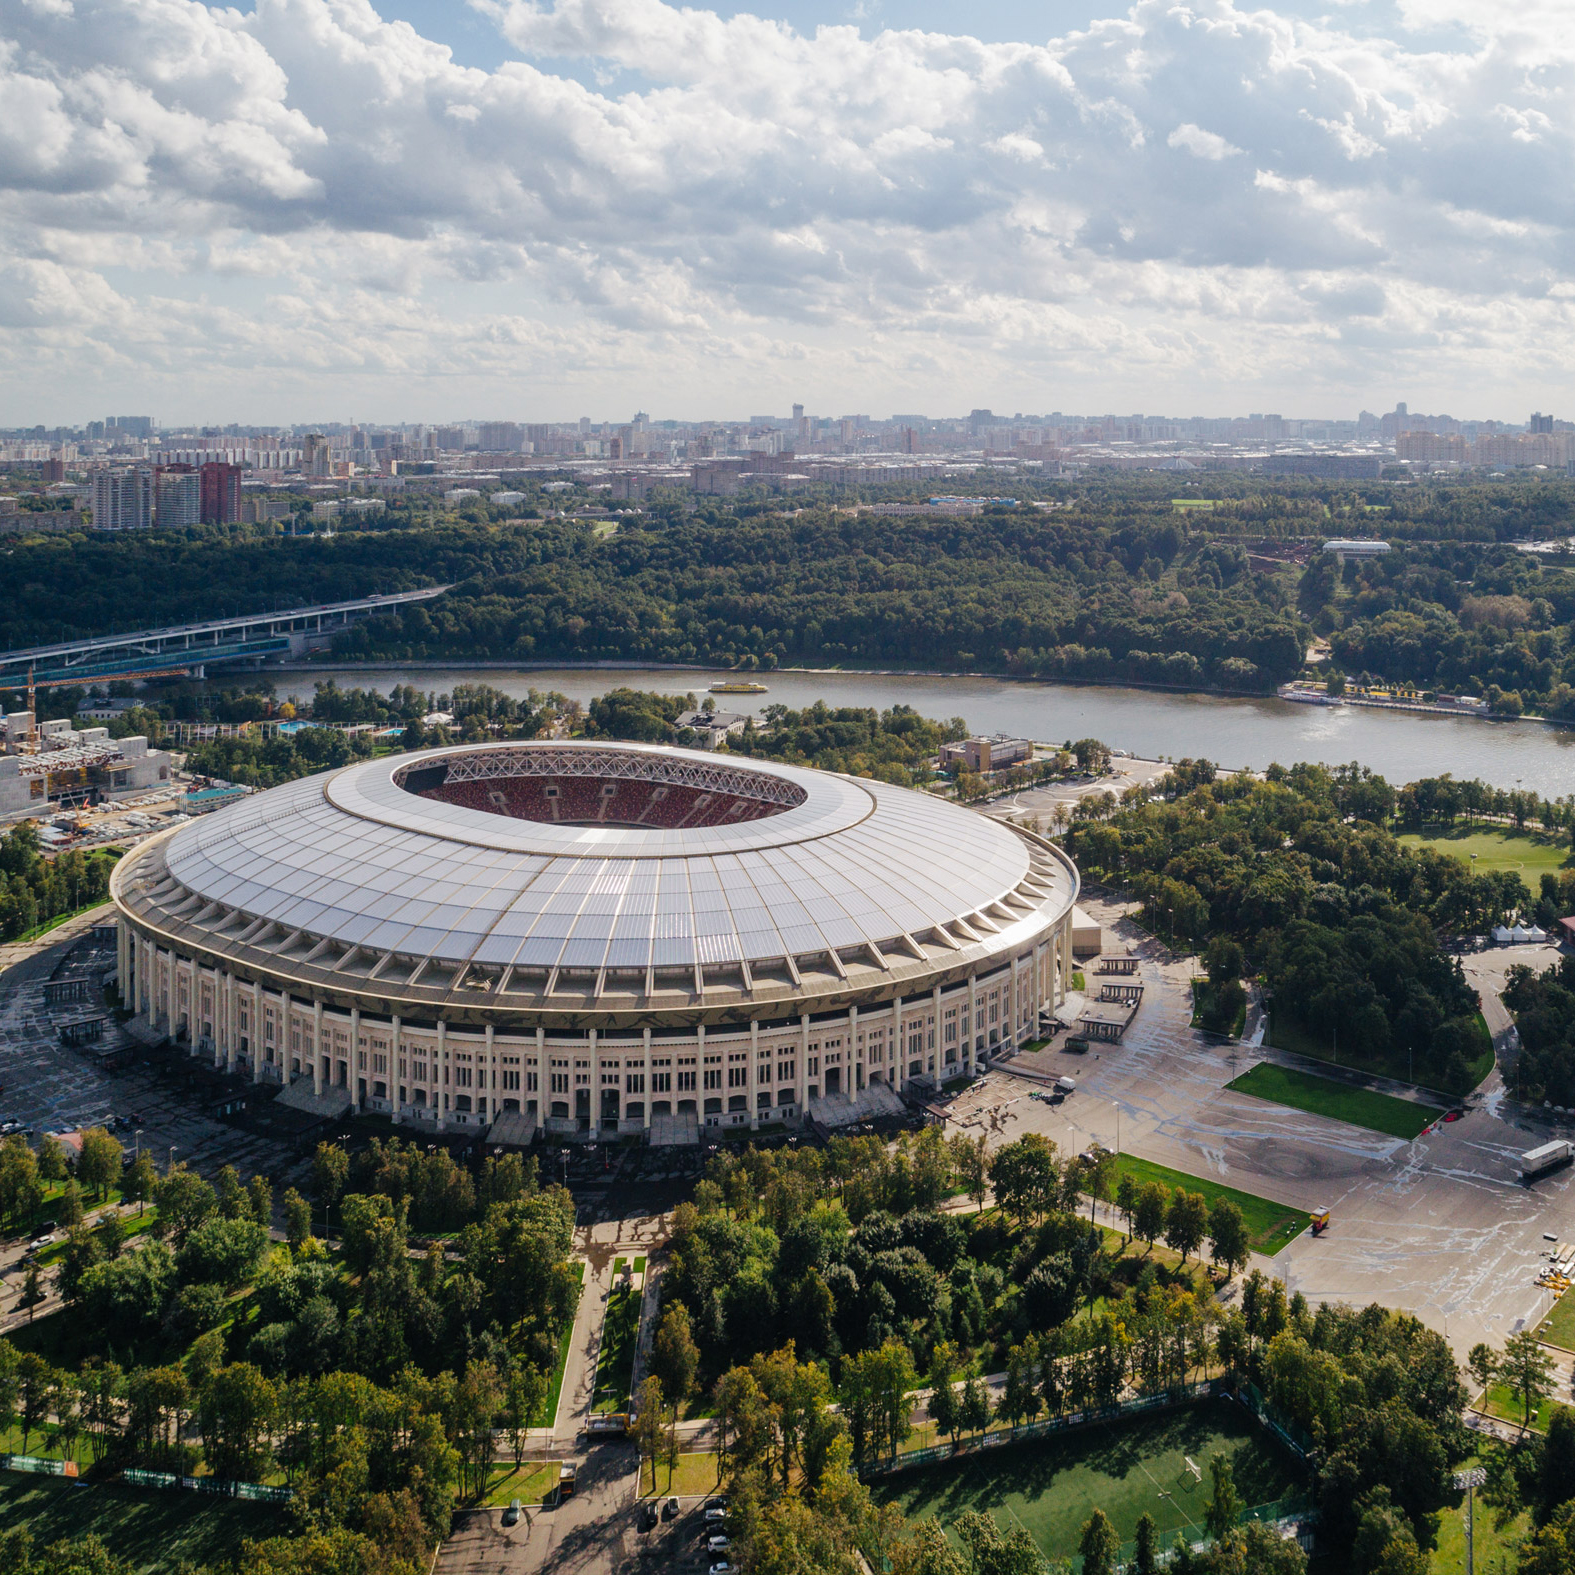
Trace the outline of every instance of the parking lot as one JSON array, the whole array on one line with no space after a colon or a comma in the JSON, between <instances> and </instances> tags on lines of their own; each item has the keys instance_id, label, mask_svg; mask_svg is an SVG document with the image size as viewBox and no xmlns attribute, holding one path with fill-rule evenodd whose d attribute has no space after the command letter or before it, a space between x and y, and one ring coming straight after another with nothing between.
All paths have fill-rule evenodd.
<instances>
[{"instance_id":1,"label":"parking lot","mask_svg":"<svg viewBox=\"0 0 1575 1575\"><path fill-rule=\"evenodd\" d=\"M1078 1091L1058 1107L1028 1097L1037 1084L997 1070L952 1104L952 1120L963 1132L988 1134L992 1147L1032 1130L1045 1133L1065 1152L1079 1152L1093 1141L1309 1210L1328 1206L1334 1221L1324 1237L1304 1235L1259 1265L1312 1300L1377 1301L1412 1312L1447 1335L1460 1354L1480 1339L1495 1345L1544 1314L1553 1296L1534 1282L1553 1237L1575 1236L1575 1173L1566 1168L1528 1190L1518 1183L1518 1155L1552 1136L1575 1137L1575 1119L1549 1120L1519 1113L1493 1073L1462 1119L1432 1128L1412 1143L1226 1090L1225 1084L1275 1052L1211 1041L1189 1027L1189 960L1173 961L1110 907L1091 898L1088 904L1118 943L1140 949L1145 1001L1124 1041L1074 1056L1055 1049L1021 1059L1042 1072L1071 1072Z\"/></svg>"}]
</instances>

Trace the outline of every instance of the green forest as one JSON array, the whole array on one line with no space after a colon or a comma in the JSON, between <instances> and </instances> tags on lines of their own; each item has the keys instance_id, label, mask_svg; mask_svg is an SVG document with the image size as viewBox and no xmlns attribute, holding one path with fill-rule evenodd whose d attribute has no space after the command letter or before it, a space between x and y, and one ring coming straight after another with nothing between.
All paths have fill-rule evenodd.
<instances>
[{"instance_id":1,"label":"green forest","mask_svg":"<svg viewBox=\"0 0 1575 1575\"><path fill-rule=\"evenodd\" d=\"M783 664L977 670L1040 678L1260 693L1297 675L1314 635L1327 636L1335 669L1352 676L1483 695L1501 715L1529 711L1575 718L1575 570L1519 551L1513 544L1568 529L1575 491L1568 482L1326 484L1221 475L1205 483L1145 476L1091 475L1074 482L1025 482L1021 505L967 517L886 516L815 500L789 514L770 498L656 505L604 529L575 516L497 520L485 509L438 513L424 505L397 508L375 527L299 537L266 525L20 537L5 550L14 594L0 609L0 645L11 648L120 629L450 583L449 595L359 624L337 642L340 659L686 662L769 669ZM1344 565L1316 549L1331 534L1381 534L1395 545L1387 556Z\"/></svg>"}]
</instances>

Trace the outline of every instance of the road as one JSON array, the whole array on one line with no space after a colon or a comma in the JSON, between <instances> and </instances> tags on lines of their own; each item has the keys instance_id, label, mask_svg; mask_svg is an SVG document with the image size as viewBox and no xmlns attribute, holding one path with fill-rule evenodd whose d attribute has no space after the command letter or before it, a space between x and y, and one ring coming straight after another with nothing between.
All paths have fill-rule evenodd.
<instances>
[{"instance_id":1,"label":"road","mask_svg":"<svg viewBox=\"0 0 1575 1575\"><path fill-rule=\"evenodd\" d=\"M1114 936L1140 953L1145 1000L1124 1041L1080 1056L1042 1051L1015 1064L1077 1076L1078 1092L1060 1108L1030 1100L1026 1080L999 1069L952 1103L953 1123L998 1145L1031 1130L1045 1133L1065 1152L1080 1152L1092 1140L1306 1209L1331 1207L1334 1227L1317 1241L1305 1234L1273 1257L1255 1262L1313 1301L1379 1302L1409 1310L1442 1332L1462 1356L1479 1339L1500 1346L1508 1335L1541 1319L1553 1297L1534 1283L1552 1236L1575 1233L1575 1172L1564 1171L1527 1190L1517 1182L1517 1155L1550 1136L1575 1136L1575 1121L1532 1120L1517 1111L1495 1071L1466 1117L1407 1142L1228 1091L1224 1085L1262 1059L1284 1059L1272 1051L1211 1042L1188 1027L1190 961L1173 959L1110 904L1089 896L1085 903ZM1484 982L1504 961L1483 965Z\"/></svg>"}]
</instances>

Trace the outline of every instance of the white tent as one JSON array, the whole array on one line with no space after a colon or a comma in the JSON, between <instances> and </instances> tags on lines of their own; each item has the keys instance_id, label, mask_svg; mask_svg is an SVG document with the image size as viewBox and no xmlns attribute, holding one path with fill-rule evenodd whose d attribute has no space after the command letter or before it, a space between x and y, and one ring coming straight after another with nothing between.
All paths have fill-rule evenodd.
<instances>
[{"instance_id":1,"label":"white tent","mask_svg":"<svg viewBox=\"0 0 1575 1575\"><path fill-rule=\"evenodd\" d=\"M1508 945L1512 943L1513 933L1508 927L1501 925L1493 928L1492 935L1496 944L1503 945Z\"/></svg>"},{"instance_id":2,"label":"white tent","mask_svg":"<svg viewBox=\"0 0 1575 1575\"><path fill-rule=\"evenodd\" d=\"M1539 926L1533 925L1527 928L1526 934L1529 941L1534 942L1544 942L1547 938L1547 933Z\"/></svg>"}]
</instances>

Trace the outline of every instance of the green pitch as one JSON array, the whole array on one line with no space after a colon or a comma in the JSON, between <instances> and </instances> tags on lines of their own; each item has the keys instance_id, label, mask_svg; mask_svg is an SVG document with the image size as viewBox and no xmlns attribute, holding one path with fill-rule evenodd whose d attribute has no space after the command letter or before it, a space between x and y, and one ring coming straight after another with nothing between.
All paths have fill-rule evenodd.
<instances>
[{"instance_id":1,"label":"green pitch","mask_svg":"<svg viewBox=\"0 0 1575 1575\"><path fill-rule=\"evenodd\" d=\"M1095 1507L1102 1508L1125 1543L1132 1539L1141 1514L1153 1515L1167 1548L1181 1527L1201 1524L1210 1493L1209 1459L1218 1452L1230 1456L1239 1498L1245 1508L1281 1500L1301 1489L1305 1476L1299 1464L1234 1403L1217 1400L1164 1413L1105 1424L1040 1441L1011 1445L871 1482L871 1491L912 1517L937 1517L947 1528L966 1509L991 1512L1004 1527L1024 1526L1047 1558L1074 1556L1083 1526ZM1201 1484L1185 1469L1188 1456L1203 1470Z\"/></svg>"},{"instance_id":2,"label":"green pitch","mask_svg":"<svg viewBox=\"0 0 1575 1575\"><path fill-rule=\"evenodd\" d=\"M1478 871L1514 871L1519 873L1535 894L1542 873L1558 873L1570 866L1570 846L1565 840L1529 830L1461 825L1448 828L1434 826L1421 833L1404 833L1397 838L1403 845L1413 848L1425 847L1453 857Z\"/></svg>"},{"instance_id":3,"label":"green pitch","mask_svg":"<svg viewBox=\"0 0 1575 1575\"><path fill-rule=\"evenodd\" d=\"M1364 1127L1402 1139L1413 1139L1444 1114L1444 1110L1267 1062L1261 1062L1227 1085L1228 1089L1310 1113Z\"/></svg>"}]
</instances>

